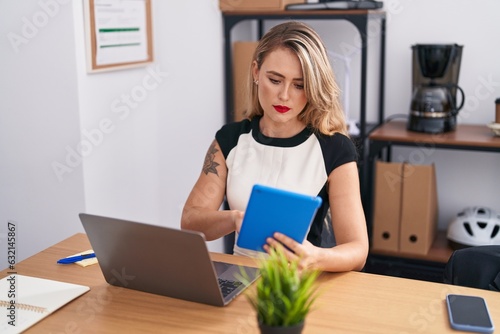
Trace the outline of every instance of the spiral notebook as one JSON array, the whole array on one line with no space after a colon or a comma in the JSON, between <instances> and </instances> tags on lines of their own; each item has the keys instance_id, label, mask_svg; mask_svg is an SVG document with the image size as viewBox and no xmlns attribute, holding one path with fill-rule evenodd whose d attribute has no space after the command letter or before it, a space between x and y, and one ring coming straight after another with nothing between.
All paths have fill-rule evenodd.
<instances>
[{"instance_id":1,"label":"spiral notebook","mask_svg":"<svg viewBox=\"0 0 500 334\"><path fill-rule=\"evenodd\" d=\"M0 305L2 316L0 322L0 333L4 334L17 333L24 331L66 304L90 290L90 287L52 280L20 275L12 275L0 279Z\"/></svg>"}]
</instances>

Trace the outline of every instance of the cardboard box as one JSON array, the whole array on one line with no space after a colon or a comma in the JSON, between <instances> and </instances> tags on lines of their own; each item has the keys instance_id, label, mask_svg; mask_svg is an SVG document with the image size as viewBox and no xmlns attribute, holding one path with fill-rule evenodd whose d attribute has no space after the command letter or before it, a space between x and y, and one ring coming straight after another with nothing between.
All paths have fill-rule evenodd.
<instances>
[{"instance_id":1,"label":"cardboard box","mask_svg":"<svg viewBox=\"0 0 500 334\"><path fill-rule=\"evenodd\" d=\"M435 171L434 165L413 165L406 163L378 162L376 164L374 211L372 242L372 249L377 250L426 255L431 247L436 235L438 210L437 193Z\"/></svg>"},{"instance_id":2,"label":"cardboard box","mask_svg":"<svg viewBox=\"0 0 500 334\"><path fill-rule=\"evenodd\" d=\"M373 249L387 251L399 252L400 214L402 191L403 165L400 164L377 161L375 168L375 180L374 185L375 189L374 200L373 228L372 235L372 245Z\"/></svg>"},{"instance_id":3,"label":"cardboard box","mask_svg":"<svg viewBox=\"0 0 500 334\"><path fill-rule=\"evenodd\" d=\"M246 97L248 82L248 77L251 66L252 57L258 42L254 42L238 41L233 44L233 63L232 67L233 71L233 94L234 99L233 112L233 120L238 121L243 119L247 95Z\"/></svg>"},{"instance_id":4,"label":"cardboard box","mask_svg":"<svg viewBox=\"0 0 500 334\"><path fill-rule=\"evenodd\" d=\"M291 4L301 3L305 3L305 0L219 0L219 6L222 12L231 11L255 11L278 10L284 10L286 5Z\"/></svg>"},{"instance_id":5,"label":"cardboard box","mask_svg":"<svg viewBox=\"0 0 500 334\"><path fill-rule=\"evenodd\" d=\"M401 214L400 243L400 252L426 255L431 247L436 235L437 230L438 204L435 170L434 165L416 165L404 164L404 173L402 197L403 198Z\"/></svg>"}]
</instances>

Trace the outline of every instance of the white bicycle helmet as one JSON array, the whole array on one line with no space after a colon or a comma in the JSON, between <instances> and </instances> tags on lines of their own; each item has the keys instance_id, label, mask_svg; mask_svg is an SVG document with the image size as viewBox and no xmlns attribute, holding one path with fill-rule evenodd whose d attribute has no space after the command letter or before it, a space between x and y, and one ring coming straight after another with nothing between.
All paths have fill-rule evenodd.
<instances>
[{"instance_id":1,"label":"white bicycle helmet","mask_svg":"<svg viewBox=\"0 0 500 334\"><path fill-rule=\"evenodd\" d=\"M473 246L492 245L500 245L500 216L496 212L489 208L476 206L478 207L469 207L458 213L454 220L449 225L447 231L447 237L451 246L455 249Z\"/></svg>"}]
</instances>

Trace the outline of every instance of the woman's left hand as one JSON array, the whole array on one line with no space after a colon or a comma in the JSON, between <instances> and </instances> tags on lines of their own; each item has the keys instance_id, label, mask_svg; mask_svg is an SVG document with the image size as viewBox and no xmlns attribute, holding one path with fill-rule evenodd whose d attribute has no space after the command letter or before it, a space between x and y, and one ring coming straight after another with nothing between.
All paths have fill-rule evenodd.
<instances>
[{"instance_id":1,"label":"woman's left hand","mask_svg":"<svg viewBox=\"0 0 500 334\"><path fill-rule=\"evenodd\" d=\"M272 238L267 238L267 243L264 247L265 251L269 253L271 248L278 248L280 247L284 249L284 252L287 257L289 261L294 261L299 260L299 269L314 269L317 267L317 263L319 255L319 249L306 240L301 244L297 242L291 238L281 233L275 232Z\"/></svg>"}]
</instances>

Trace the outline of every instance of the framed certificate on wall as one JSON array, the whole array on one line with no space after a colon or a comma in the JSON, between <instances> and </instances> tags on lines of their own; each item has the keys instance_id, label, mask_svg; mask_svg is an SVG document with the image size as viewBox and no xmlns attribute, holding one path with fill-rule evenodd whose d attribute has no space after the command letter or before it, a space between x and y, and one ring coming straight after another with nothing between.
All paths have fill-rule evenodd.
<instances>
[{"instance_id":1,"label":"framed certificate on wall","mask_svg":"<svg viewBox=\"0 0 500 334\"><path fill-rule=\"evenodd\" d=\"M153 61L152 17L151 0L85 0L85 14L88 72L95 72L119 69L145 65Z\"/></svg>"}]
</instances>

